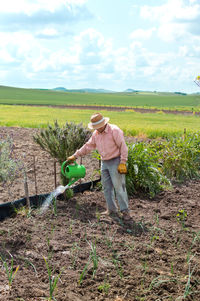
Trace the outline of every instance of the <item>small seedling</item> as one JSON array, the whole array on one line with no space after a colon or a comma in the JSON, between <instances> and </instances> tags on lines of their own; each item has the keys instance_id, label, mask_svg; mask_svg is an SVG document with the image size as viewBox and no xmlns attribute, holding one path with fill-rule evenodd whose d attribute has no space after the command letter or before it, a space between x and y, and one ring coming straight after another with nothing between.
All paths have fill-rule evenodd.
<instances>
[{"instance_id":1,"label":"small seedling","mask_svg":"<svg viewBox=\"0 0 200 301\"><path fill-rule=\"evenodd\" d=\"M76 265L79 252L80 248L77 242L76 241L73 245L70 254L71 252L71 256L72 268L75 269Z\"/></svg>"},{"instance_id":2,"label":"small seedling","mask_svg":"<svg viewBox=\"0 0 200 301\"><path fill-rule=\"evenodd\" d=\"M108 284L106 277L104 280L104 283L98 286L98 291L105 293L107 296L110 286L109 282Z\"/></svg>"},{"instance_id":3,"label":"small seedling","mask_svg":"<svg viewBox=\"0 0 200 301\"><path fill-rule=\"evenodd\" d=\"M57 199L54 197L52 201L53 209L53 213L56 218L57 216Z\"/></svg>"},{"instance_id":4,"label":"small seedling","mask_svg":"<svg viewBox=\"0 0 200 301\"><path fill-rule=\"evenodd\" d=\"M98 268L99 257L97 256L96 249L96 242L95 244L91 243L92 244L89 244L91 248L90 258L91 258L93 265L93 279L95 275Z\"/></svg>"},{"instance_id":5,"label":"small seedling","mask_svg":"<svg viewBox=\"0 0 200 301\"><path fill-rule=\"evenodd\" d=\"M69 231L70 235L72 235L73 229L73 227L74 221L72 220L69 226Z\"/></svg>"},{"instance_id":6,"label":"small seedling","mask_svg":"<svg viewBox=\"0 0 200 301\"><path fill-rule=\"evenodd\" d=\"M177 221L181 224L184 229L185 227L185 223L187 219L187 211L184 209L180 209L182 210L179 210L177 215L176 216Z\"/></svg>"},{"instance_id":7,"label":"small seedling","mask_svg":"<svg viewBox=\"0 0 200 301\"><path fill-rule=\"evenodd\" d=\"M96 242L95 244L91 243L88 242L89 246L90 246L91 250L88 261L85 266L80 276L79 280L79 284L81 284L84 278L88 268L89 265L92 261L93 267L93 277L94 279L97 269L98 269L99 257L97 254L96 249Z\"/></svg>"},{"instance_id":8,"label":"small seedling","mask_svg":"<svg viewBox=\"0 0 200 301\"><path fill-rule=\"evenodd\" d=\"M89 265L90 261L88 261L85 266L80 276L79 281L79 286L81 284L84 278Z\"/></svg>"},{"instance_id":9,"label":"small seedling","mask_svg":"<svg viewBox=\"0 0 200 301\"><path fill-rule=\"evenodd\" d=\"M8 279L9 287L11 290L11 286L14 279L19 268L19 266L15 267L17 268L15 270L14 267L13 257L10 253L11 258L11 262L10 267L6 260L1 257L3 256L0 256L0 259L3 263L4 268L5 268Z\"/></svg>"},{"instance_id":10,"label":"small seedling","mask_svg":"<svg viewBox=\"0 0 200 301\"><path fill-rule=\"evenodd\" d=\"M101 216L99 211L98 210L97 208L96 212L96 216L98 223L100 222L100 218Z\"/></svg>"},{"instance_id":11,"label":"small seedling","mask_svg":"<svg viewBox=\"0 0 200 301\"><path fill-rule=\"evenodd\" d=\"M154 234L151 238L151 245L155 240L159 240L159 236L155 235Z\"/></svg>"},{"instance_id":12,"label":"small seedling","mask_svg":"<svg viewBox=\"0 0 200 301\"><path fill-rule=\"evenodd\" d=\"M191 278L196 266L194 267L192 271L191 270L191 265L189 262L188 275L188 280L186 284L184 293L183 298L184 299L185 299L190 295L192 294L192 289Z\"/></svg>"},{"instance_id":13,"label":"small seedling","mask_svg":"<svg viewBox=\"0 0 200 301\"><path fill-rule=\"evenodd\" d=\"M55 297L53 295L58 283L58 281L61 275L62 271L61 269L60 273L56 276L53 276L53 273L51 268L46 258L43 256L48 272L49 282L49 296L48 300L50 301L52 300L56 301Z\"/></svg>"},{"instance_id":14,"label":"small seedling","mask_svg":"<svg viewBox=\"0 0 200 301\"><path fill-rule=\"evenodd\" d=\"M120 260L119 260L117 255L113 256L115 255L112 256L112 261L117 271L117 272L121 279L124 277L123 274L123 270Z\"/></svg>"}]
</instances>

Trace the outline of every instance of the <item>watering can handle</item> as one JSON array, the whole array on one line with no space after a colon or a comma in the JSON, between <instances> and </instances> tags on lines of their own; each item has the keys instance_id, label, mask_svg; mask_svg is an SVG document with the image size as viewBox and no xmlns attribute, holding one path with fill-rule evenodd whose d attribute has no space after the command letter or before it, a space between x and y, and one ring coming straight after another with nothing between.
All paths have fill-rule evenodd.
<instances>
[{"instance_id":1,"label":"watering can handle","mask_svg":"<svg viewBox=\"0 0 200 301\"><path fill-rule=\"evenodd\" d=\"M67 160L63 162L61 166L61 172L65 177L65 168L68 162L69 164L69 161ZM75 164L73 165L78 165L76 161L72 162ZM70 163L70 165L71 165L71 164Z\"/></svg>"}]
</instances>

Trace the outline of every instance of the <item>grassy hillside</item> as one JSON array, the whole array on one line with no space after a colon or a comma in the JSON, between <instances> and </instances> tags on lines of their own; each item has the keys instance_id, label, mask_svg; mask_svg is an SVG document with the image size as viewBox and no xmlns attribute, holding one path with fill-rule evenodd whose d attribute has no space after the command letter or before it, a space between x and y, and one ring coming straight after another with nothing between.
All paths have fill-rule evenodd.
<instances>
[{"instance_id":1,"label":"grassy hillside","mask_svg":"<svg viewBox=\"0 0 200 301\"><path fill-rule=\"evenodd\" d=\"M182 109L198 111L200 110L200 95L182 95L171 93L146 92L128 93L85 93L63 92L51 90L29 89L16 88L10 87L0 86L0 104L33 104L56 105L96 105L119 106L144 107L164 109L173 109L184 110Z\"/></svg>"}]
</instances>

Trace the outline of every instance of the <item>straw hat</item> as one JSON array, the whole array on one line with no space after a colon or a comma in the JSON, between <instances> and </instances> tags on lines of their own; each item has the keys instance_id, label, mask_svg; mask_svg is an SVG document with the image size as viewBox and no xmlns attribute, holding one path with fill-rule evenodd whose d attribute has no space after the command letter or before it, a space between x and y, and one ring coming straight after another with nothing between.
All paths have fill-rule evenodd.
<instances>
[{"instance_id":1,"label":"straw hat","mask_svg":"<svg viewBox=\"0 0 200 301\"><path fill-rule=\"evenodd\" d=\"M102 127L108 123L109 119L108 117L104 117L99 113L95 113L97 114L92 115L90 121L92 121L88 124L88 128L93 129L98 129Z\"/></svg>"}]
</instances>

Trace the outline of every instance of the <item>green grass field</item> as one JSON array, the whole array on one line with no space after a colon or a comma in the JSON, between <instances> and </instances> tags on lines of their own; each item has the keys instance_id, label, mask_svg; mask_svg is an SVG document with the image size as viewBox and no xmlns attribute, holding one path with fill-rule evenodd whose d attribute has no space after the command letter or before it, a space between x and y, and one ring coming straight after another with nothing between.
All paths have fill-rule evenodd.
<instances>
[{"instance_id":1,"label":"green grass field","mask_svg":"<svg viewBox=\"0 0 200 301\"><path fill-rule=\"evenodd\" d=\"M170 137L168 136L183 134L185 128L189 133L200 131L200 117L196 115L189 116L168 114L152 114L154 113L143 114L129 111L125 112L120 112L102 111L102 115L110 117L110 122L116 124L123 129L126 135L146 136L151 138L160 137ZM94 110L81 110L67 109L44 107L15 106L5 105L0 105L0 126L12 126L38 128L45 128L49 122L51 125L56 119L62 126L65 122L69 122L73 121L77 123L82 122L85 126L89 121L91 116L94 112Z\"/></svg>"},{"instance_id":2,"label":"green grass field","mask_svg":"<svg viewBox=\"0 0 200 301\"><path fill-rule=\"evenodd\" d=\"M182 95L171 93L144 92L132 93L110 93L106 94L102 93L89 93L59 92L51 90L28 89L16 88L0 86L0 104L33 104L56 105L87 105L118 106L141 107L164 109L191 110L196 111L200 111L200 95L195 94L193 95Z\"/></svg>"}]
</instances>

